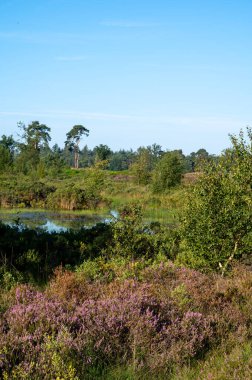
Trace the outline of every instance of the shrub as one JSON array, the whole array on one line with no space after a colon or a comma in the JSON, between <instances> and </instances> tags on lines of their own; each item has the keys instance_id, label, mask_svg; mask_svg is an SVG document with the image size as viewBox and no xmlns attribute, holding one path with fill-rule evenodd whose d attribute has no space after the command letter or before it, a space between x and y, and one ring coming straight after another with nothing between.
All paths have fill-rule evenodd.
<instances>
[{"instance_id":1,"label":"shrub","mask_svg":"<svg viewBox=\"0 0 252 380\"><path fill-rule=\"evenodd\" d=\"M215 370L207 365L206 354L225 344L227 368L220 373L231 374L236 372L246 378L250 371L249 357L251 350L247 344L251 336L251 303L252 273L240 266L233 272L231 277L224 278L215 274L207 275L190 269L176 268L169 260L162 261L157 259L154 263L142 269L141 279L118 279L104 283L100 279L89 281L81 276L81 272L75 273L58 269L45 291L40 291L28 285L20 285L10 291L6 308L1 311L0 328L0 377L6 379L50 379L65 378L74 380L81 379L100 379L112 367L130 368L133 374L148 374L148 378L171 378L173 373L184 366L194 365L199 358L203 375L216 374ZM238 362L243 356L247 362L244 370ZM241 350L236 351L237 344L241 346Z\"/></svg>"},{"instance_id":2,"label":"shrub","mask_svg":"<svg viewBox=\"0 0 252 380\"><path fill-rule=\"evenodd\" d=\"M184 169L183 157L181 153L176 151L171 152L166 152L158 162L153 172L152 187L154 193L159 193L169 189L181 183L182 176Z\"/></svg>"},{"instance_id":3,"label":"shrub","mask_svg":"<svg viewBox=\"0 0 252 380\"><path fill-rule=\"evenodd\" d=\"M201 352L211 339L213 331L211 325L211 319L199 312L179 310L171 298L159 299L155 293L154 286L132 280L111 283L97 288L97 284L89 285L84 281L80 282L67 272L58 272L56 279L48 292L40 292L26 285L17 287L15 301L3 315L1 320L0 333L1 371L12 378L24 378L49 379L63 376L64 372L71 375L73 379L82 378L95 368L102 368L119 363L123 365L131 362L136 369L144 366L153 372L170 368L174 363L183 362ZM67 285L59 298L60 286L64 281ZM77 293L83 295L78 298Z\"/></svg>"},{"instance_id":4,"label":"shrub","mask_svg":"<svg viewBox=\"0 0 252 380\"><path fill-rule=\"evenodd\" d=\"M239 137L231 136L232 148L226 151L217 163L213 163L207 167L205 172L190 190L188 205L183 220L181 231L183 242L182 247L184 252L180 257L180 261L195 268L199 267L204 268L221 269L222 274L233 259L239 259L242 255L251 253L252 243L252 226L251 222L252 214L252 174L251 170L252 160L252 131L248 128L248 143L241 130Z\"/></svg>"}]
</instances>

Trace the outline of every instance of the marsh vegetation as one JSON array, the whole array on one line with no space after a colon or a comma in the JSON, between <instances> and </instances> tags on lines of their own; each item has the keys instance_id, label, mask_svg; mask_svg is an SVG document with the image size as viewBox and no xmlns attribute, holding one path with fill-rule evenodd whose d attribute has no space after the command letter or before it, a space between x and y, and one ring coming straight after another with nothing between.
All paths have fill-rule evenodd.
<instances>
[{"instance_id":1,"label":"marsh vegetation","mask_svg":"<svg viewBox=\"0 0 252 380\"><path fill-rule=\"evenodd\" d=\"M248 379L252 377L251 354L252 275L251 271L252 231L252 135L250 129L230 138L233 145L217 158L212 156L202 149L186 158L181 151L165 152L157 145L140 149L136 152L113 152L106 146L100 145L85 158L79 147L48 148L49 130L37 122L29 128L21 125L24 135L23 145L15 145L11 137L2 137L0 144L3 151L1 169L0 199L3 215L13 215L14 225L0 223L0 302L0 371L2 379L63 379L67 380L96 379ZM45 217L45 211L55 218L59 216L64 219L64 230L46 231L33 217L37 214ZM32 224L23 225L22 214L32 212ZM80 226L73 228L71 217L80 218ZM45 133L39 140L32 133L33 129ZM117 210L113 217L109 214L111 210ZM94 215L99 219L88 223ZM71 169L74 162L79 168Z\"/></svg>"}]
</instances>

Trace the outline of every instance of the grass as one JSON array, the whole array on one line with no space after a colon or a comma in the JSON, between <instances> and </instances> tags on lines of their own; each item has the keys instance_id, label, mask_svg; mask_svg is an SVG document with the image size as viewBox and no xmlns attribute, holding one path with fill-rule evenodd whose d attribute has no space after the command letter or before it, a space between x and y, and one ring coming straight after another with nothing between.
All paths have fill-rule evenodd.
<instances>
[{"instance_id":1,"label":"grass","mask_svg":"<svg viewBox=\"0 0 252 380\"><path fill-rule=\"evenodd\" d=\"M166 194L153 194L150 187L134 183L133 177L129 171L118 172L104 171L105 177L105 182L101 193L102 199L98 205L97 209L79 210L74 211L64 210L53 210L41 208L39 204L33 208L24 208L24 203L20 203L20 207L0 209L1 213L7 215L14 215L18 214L20 216L24 213L29 212L40 213L51 212L63 214L90 216L105 216L109 215L110 210L118 210L123 206L132 202L140 202L143 206L144 214L144 218L147 222L152 221L157 221L161 223L168 224L178 223L180 210L182 209L186 197L187 185L183 185L167 192ZM72 177L72 182L77 185L82 183L87 171L86 169L81 169L77 170L69 169L64 172L65 179L42 179L46 185L64 188L66 182L68 184Z\"/></svg>"},{"instance_id":2,"label":"grass","mask_svg":"<svg viewBox=\"0 0 252 380\"><path fill-rule=\"evenodd\" d=\"M114 174L115 173L110 173L110 178L107 182L106 186L102 193L102 196L105 201L101 203L97 209L79 210L70 211L68 210L54 210L39 208L26 208L22 207L18 208L4 208L0 209L3 219L4 215L9 216L18 214L21 218L23 213L50 213L63 215L86 216L103 216L105 217L109 215L110 210L118 210L123 206L132 202L138 202L142 204L144 213L144 220L148 222L155 221L166 224L171 224L178 223L180 210L185 199L185 191L183 187L176 188L168 193L160 195L156 194L154 195L148 187L134 184L131 180L116 181L112 179Z\"/></svg>"},{"instance_id":3,"label":"grass","mask_svg":"<svg viewBox=\"0 0 252 380\"><path fill-rule=\"evenodd\" d=\"M144 215L144 220L150 222L152 221L159 222L166 225L169 224L176 224L178 223L179 215L177 211L175 210L171 210L163 208L153 208L149 207L145 210Z\"/></svg>"},{"instance_id":4,"label":"grass","mask_svg":"<svg viewBox=\"0 0 252 380\"><path fill-rule=\"evenodd\" d=\"M171 380L223 380L248 380L252 378L252 344L251 340L246 340L243 342L238 342L240 341L233 342L232 347L227 347L230 342L226 342L219 348L209 353L204 360L199 360L190 365L185 366L177 369L170 379Z\"/></svg>"},{"instance_id":5,"label":"grass","mask_svg":"<svg viewBox=\"0 0 252 380\"><path fill-rule=\"evenodd\" d=\"M47 213L58 214L67 215L86 216L84 215L91 216L104 216L109 214L110 209L106 207L106 208L99 209L93 210L75 210L71 211L67 210L52 210L36 208L12 208L14 209L6 208L0 208L0 214L3 215L13 215L17 214L22 215L22 213L28 213L26 212L33 213Z\"/></svg>"}]
</instances>

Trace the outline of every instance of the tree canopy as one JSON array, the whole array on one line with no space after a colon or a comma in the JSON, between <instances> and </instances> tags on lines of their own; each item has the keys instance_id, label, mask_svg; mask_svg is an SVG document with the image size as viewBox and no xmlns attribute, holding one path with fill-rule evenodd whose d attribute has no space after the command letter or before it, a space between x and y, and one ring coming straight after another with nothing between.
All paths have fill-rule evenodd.
<instances>
[{"instance_id":1,"label":"tree canopy","mask_svg":"<svg viewBox=\"0 0 252 380\"><path fill-rule=\"evenodd\" d=\"M182 232L184 252L181 257L183 262L194 267L209 268L217 269L219 267L223 273L230 262L235 258L239 258L251 252L252 246L252 173L251 169L252 165L252 130L247 128L247 139L242 130L238 136L230 135L232 147L224 152L218 161L212 162L205 168L205 172L191 190L185 215L182 225Z\"/></svg>"},{"instance_id":2,"label":"tree canopy","mask_svg":"<svg viewBox=\"0 0 252 380\"><path fill-rule=\"evenodd\" d=\"M24 126L26 125L22 123L19 123L19 127L20 127L22 131L22 135L21 136L24 142L24 144L28 146L28 147L32 147L36 150L38 150L42 147L48 146L48 144L51 139L50 133L51 129L47 126L44 124L40 124L39 121L32 121L28 126Z\"/></svg>"},{"instance_id":3,"label":"tree canopy","mask_svg":"<svg viewBox=\"0 0 252 380\"><path fill-rule=\"evenodd\" d=\"M153 175L153 181L152 183L153 191L157 193L162 192L181 183L182 175L184 168L183 157L182 152L178 151L173 151L171 152L166 152L158 162L154 170Z\"/></svg>"},{"instance_id":4,"label":"tree canopy","mask_svg":"<svg viewBox=\"0 0 252 380\"><path fill-rule=\"evenodd\" d=\"M77 168L79 167L79 145L81 138L82 135L84 135L88 136L89 134L89 130L85 127L82 125L74 125L70 131L66 134L67 140L65 141L65 145L72 151L73 149L74 155L74 167Z\"/></svg>"}]
</instances>

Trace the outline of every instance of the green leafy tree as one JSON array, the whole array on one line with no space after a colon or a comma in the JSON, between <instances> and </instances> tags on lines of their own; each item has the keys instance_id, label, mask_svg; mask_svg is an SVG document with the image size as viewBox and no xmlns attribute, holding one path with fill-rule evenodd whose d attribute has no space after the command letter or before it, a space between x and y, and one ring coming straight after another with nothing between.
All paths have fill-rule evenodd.
<instances>
[{"instance_id":1,"label":"green leafy tree","mask_svg":"<svg viewBox=\"0 0 252 380\"><path fill-rule=\"evenodd\" d=\"M65 141L65 145L67 146L69 150L74 152L74 167L78 169L79 167L79 146L81 138L84 135L88 136L89 134L89 130L82 125L74 125L70 131L66 134L67 140Z\"/></svg>"},{"instance_id":2,"label":"green leafy tree","mask_svg":"<svg viewBox=\"0 0 252 380\"><path fill-rule=\"evenodd\" d=\"M15 148L16 144L12 136L10 136L2 135L1 139L0 140L0 172L10 171L11 167L12 168L14 157Z\"/></svg>"},{"instance_id":3,"label":"green leafy tree","mask_svg":"<svg viewBox=\"0 0 252 380\"><path fill-rule=\"evenodd\" d=\"M204 166L210 161L211 157L208 152L204 148L200 148L195 154L194 158L195 168L196 171L200 171L204 170Z\"/></svg>"},{"instance_id":4,"label":"green leafy tree","mask_svg":"<svg viewBox=\"0 0 252 380\"><path fill-rule=\"evenodd\" d=\"M95 157L95 161L101 161L108 160L112 153L111 149L106 145L102 144L99 145L94 148Z\"/></svg>"},{"instance_id":5,"label":"green leafy tree","mask_svg":"<svg viewBox=\"0 0 252 380\"><path fill-rule=\"evenodd\" d=\"M44 124L40 124L39 121L32 121L27 127L24 123L20 122L17 124L21 131L21 135L20 136L22 140L18 144L18 146L20 153L17 160L17 168L22 171L26 173L29 171L36 169L40 162L40 156L41 150L49 147L49 141L51 140L50 133L50 128Z\"/></svg>"},{"instance_id":6,"label":"green leafy tree","mask_svg":"<svg viewBox=\"0 0 252 380\"><path fill-rule=\"evenodd\" d=\"M248 127L247 132L247 137L246 139L242 130L238 136L231 136L232 147L223 153L219 160L208 165L205 169L204 173L191 190L187 207L184 217L181 229L181 233L183 240L183 252L180 256L181 261L188 264L193 267L210 268L215 269L220 268L223 274L227 267L233 259L239 258L246 254L250 254L252 250L252 168L252 131Z\"/></svg>"},{"instance_id":7,"label":"green leafy tree","mask_svg":"<svg viewBox=\"0 0 252 380\"><path fill-rule=\"evenodd\" d=\"M109 165L109 160L113 152L112 151L107 145L101 144L100 145L95 147L93 151L94 153L95 161L95 165L100 164L102 165L104 169L107 169Z\"/></svg>"},{"instance_id":8,"label":"green leafy tree","mask_svg":"<svg viewBox=\"0 0 252 380\"><path fill-rule=\"evenodd\" d=\"M46 153L44 157L44 163L48 174L55 176L62 172L62 170L66 165L63 154L63 150L56 144L48 151L44 153Z\"/></svg>"},{"instance_id":9,"label":"green leafy tree","mask_svg":"<svg viewBox=\"0 0 252 380\"><path fill-rule=\"evenodd\" d=\"M184 169L184 165L183 156L181 151L173 151L171 152L166 152L158 162L153 172L153 176L152 183L153 192L159 193L171 188L181 183L182 176Z\"/></svg>"},{"instance_id":10,"label":"green leafy tree","mask_svg":"<svg viewBox=\"0 0 252 380\"><path fill-rule=\"evenodd\" d=\"M16 147L16 143L12 135L8 136L4 135L3 134L0 140L0 145L3 146L8 149L12 157L14 156L15 151Z\"/></svg>"},{"instance_id":11,"label":"green leafy tree","mask_svg":"<svg viewBox=\"0 0 252 380\"><path fill-rule=\"evenodd\" d=\"M38 151L42 148L40 147L44 147L48 146L50 139L51 141L50 133L51 129L44 124L40 124L39 121L34 121L26 127L24 124L22 126L20 125L23 131L23 133L22 137L25 142L26 145L34 148L34 150Z\"/></svg>"},{"instance_id":12,"label":"green leafy tree","mask_svg":"<svg viewBox=\"0 0 252 380\"><path fill-rule=\"evenodd\" d=\"M147 148L151 153L151 163L152 169L154 168L156 164L162 156L164 153L161 146L158 144L155 143L150 146L147 146Z\"/></svg>"},{"instance_id":13,"label":"green leafy tree","mask_svg":"<svg viewBox=\"0 0 252 380\"><path fill-rule=\"evenodd\" d=\"M93 165L94 163L94 155L93 150L89 149L87 145L86 145L80 150L79 165L81 167L89 167Z\"/></svg>"},{"instance_id":14,"label":"green leafy tree","mask_svg":"<svg viewBox=\"0 0 252 380\"><path fill-rule=\"evenodd\" d=\"M12 159L9 150L7 148L0 144L0 171L1 173L9 171L10 168L12 163Z\"/></svg>"},{"instance_id":15,"label":"green leafy tree","mask_svg":"<svg viewBox=\"0 0 252 380\"><path fill-rule=\"evenodd\" d=\"M127 151L125 150L120 150L116 152L113 152L110 158L109 163L109 169L111 170L120 171L129 169L130 166L134 160L135 156L135 154L132 149Z\"/></svg>"},{"instance_id":16,"label":"green leafy tree","mask_svg":"<svg viewBox=\"0 0 252 380\"><path fill-rule=\"evenodd\" d=\"M119 210L119 217L116 221L112 226L113 239L112 250L112 254L114 254L126 257L133 259L140 255L142 256L147 255L147 248L145 243L144 248L142 250L143 236L141 233L142 225L143 210L141 205L136 203L132 203L124 206Z\"/></svg>"},{"instance_id":17,"label":"green leafy tree","mask_svg":"<svg viewBox=\"0 0 252 380\"><path fill-rule=\"evenodd\" d=\"M135 178L135 182L139 184L145 185L149 183L151 179L151 171L153 167L152 164L152 154L149 148L141 147L138 150L135 162L131 165L131 170Z\"/></svg>"}]
</instances>

